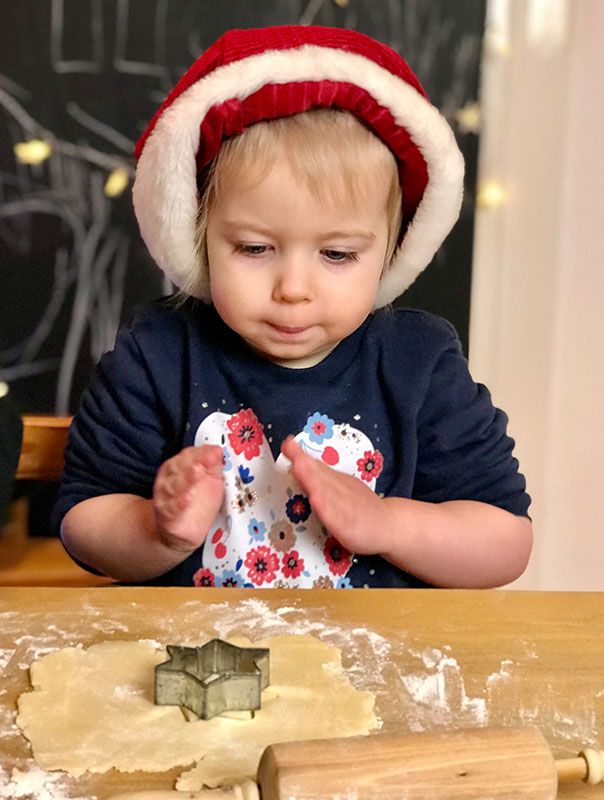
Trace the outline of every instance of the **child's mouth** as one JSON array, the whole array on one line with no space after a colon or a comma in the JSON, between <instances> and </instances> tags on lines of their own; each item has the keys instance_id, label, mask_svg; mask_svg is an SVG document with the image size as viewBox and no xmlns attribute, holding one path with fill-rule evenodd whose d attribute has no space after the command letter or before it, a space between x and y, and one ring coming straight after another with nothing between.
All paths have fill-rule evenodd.
<instances>
[{"instance_id":1,"label":"child's mouth","mask_svg":"<svg viewBox=\"0 0 604 800\"><path fill-rule=\"evenodd\" d=\"M280 325L273 323L268 323L272 328L281 335L286 336L293 336L298 335L306 331L308 329L305 327L293 327Z\"/></svg>"}]
</instances>

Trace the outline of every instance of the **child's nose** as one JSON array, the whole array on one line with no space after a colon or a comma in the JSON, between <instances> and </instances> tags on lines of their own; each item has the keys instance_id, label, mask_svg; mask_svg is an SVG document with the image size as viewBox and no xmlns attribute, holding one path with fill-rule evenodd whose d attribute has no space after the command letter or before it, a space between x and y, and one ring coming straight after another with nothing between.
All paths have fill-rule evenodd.
<instances>
[{"instance_id":1,"label":"child's nose","mask_svg":"<svg viewBox=\"0 0 604 800\"><path fill-rule=\"evenodd\" d=\"M276 276L273 289L273 299L278 302L285 303L296 303L307 302L312 299L312 280L309 268L299 259L291 258L281 260Z\"/></svg>"}]
</instances>

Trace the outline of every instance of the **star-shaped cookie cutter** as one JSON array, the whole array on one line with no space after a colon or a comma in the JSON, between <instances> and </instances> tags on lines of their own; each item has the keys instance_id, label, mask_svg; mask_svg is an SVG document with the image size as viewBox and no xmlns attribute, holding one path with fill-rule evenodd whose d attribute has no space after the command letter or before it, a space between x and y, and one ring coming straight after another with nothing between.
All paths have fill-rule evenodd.
<instances>
[{"instance_id":1,"label":"star-shaped cookie cutter","mask_svg":"<svg viewBox=\"0 0 604 800\"><path fill-rule=\"evenodd\" d=\"M258 710L261 706L261 692L269 683L269 650L265 648L248 648L238 647L219 639L214 639L201 647L167 646L168 660L155 666L155 705L182 705L206 721L226 711Z\"/></svg>"}]
</instances>

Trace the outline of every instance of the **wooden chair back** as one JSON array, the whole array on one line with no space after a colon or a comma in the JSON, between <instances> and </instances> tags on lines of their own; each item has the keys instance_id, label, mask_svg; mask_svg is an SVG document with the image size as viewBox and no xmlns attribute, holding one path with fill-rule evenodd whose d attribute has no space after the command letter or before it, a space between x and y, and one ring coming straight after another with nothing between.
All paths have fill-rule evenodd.
<instances>
[{"instance_id":1,"label":"wooden chair back","mask_svg":"<svg viewBox=\"0 0 604 800\"><path fill-rule=\"evenodd\" d=\"M63 452L66 445L69 428L72 420L72 416L30 415L24 415L22 419L23 423L23 441L16 476L16 480L31 480L50 481L59 480L63 466Z\"/></svg>"},{"instance_id":2,"label":"wooden chair back","mask_svg":"<svg viewBox=\"0 0 604 800\"><path fill-rule=\"evenodd\" d=\"M0 586L72 586L81 587L104 586L114 582L109 578L96 576L84 571L67 555L58 537L42 535L29 536L29 510L27 497L19 497L12 504L7 522L0 531ZM16 480L56 481L60 479L64 461L64 450L72 417L68 416L34 415L23 415L23 441L16 474Z\"/></svg>"}]
</instances>

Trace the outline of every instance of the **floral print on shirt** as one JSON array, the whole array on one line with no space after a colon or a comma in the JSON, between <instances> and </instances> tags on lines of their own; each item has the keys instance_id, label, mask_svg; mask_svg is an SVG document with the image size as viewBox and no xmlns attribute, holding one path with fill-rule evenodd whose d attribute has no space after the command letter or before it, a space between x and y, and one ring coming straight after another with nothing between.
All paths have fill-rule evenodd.
<instances>
[{"instance_id":1,"label":"floral print on shirt","mask_svg":"<svg viewBox=\"0 0 604 800\"><path fill-rule=\"evenodd\" d=\"M195 586L235 587L352 588L346 576L353 562L353 555L328 532L314 513L308 498L289 472L290 461L281 454L274 459L262 425L252 409L243 409L232 415L217 411L206 417L196 432L195 445L216 444L223 448L224 502L206 538L202 554L202 565L192 577ZM348 423L338 424L326 414L317 411L309 416L294 440L310 455L337 470L356 477L374 490L376 481L383 469L383 457L365 434Z\"/></svg>"}]
</instances>

